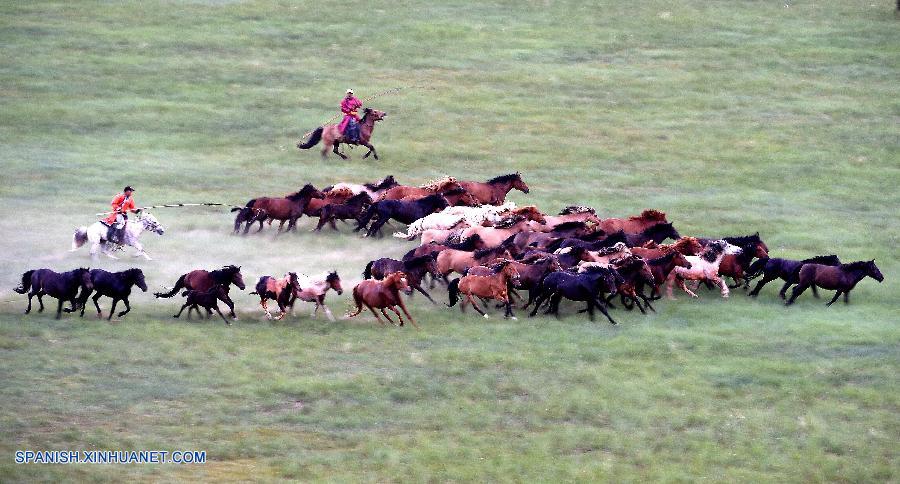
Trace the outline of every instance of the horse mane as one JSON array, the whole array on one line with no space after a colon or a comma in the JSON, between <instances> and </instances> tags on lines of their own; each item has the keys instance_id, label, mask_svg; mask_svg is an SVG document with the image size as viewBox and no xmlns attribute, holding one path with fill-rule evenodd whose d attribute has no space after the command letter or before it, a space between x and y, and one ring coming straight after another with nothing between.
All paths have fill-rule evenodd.
<instances>
[{"instance_id":1,"label":"horse mane","mask_svg":"<svg viewBox=\"0 0 900 484\"><path fill-rule=\"evenodd\" d=\"M648 227L642 231L643 234L647 234L664 230L668 227L674 229L672 222L658 222Z\"/></svg>"},{"instance_id":2,"label":"horse mane","mask_svg":"<svg viewBox=\"0 0 900 484\"><path fill-rule=\"evenodd\" d=\"M361 117L359 122L360 124L364 124L368 115L372 112L372 108L364 108L362 117Z\"/></svg>"},{"instance_id":3,"label":"horse mane","mask_svg":"<svg viewBox=\"0 0 900 484\"><path fill-rule=\"evenodd\" d=\"M579 221L568 221L555 225L552 230L553 232L560 231L569 230L581 228L588 228L587 222Z\"/></svg>"},{"instance_id":4,"label":"horse mane","mask_svg":"<svg viewBox=\"0 0 900 484\"><path fill-rule=\"evenodd\" d=\"M724 252L727 247L718 240L712 242L700 255L700 257L708 262L714 263L720 254Z\"/></svg>"},{"instance_id":5,"label":"horse mane","mask_svg":"<svg viewBox=\"0 0 900 484\"><path fill-rule=\"evenodd\" d=\"M328 272L326 277L325 278L325 282L331 282L332 280L339 279L339 278L338 274L336 270L333 270Z\"/></svg>"},{"instance_id":6,"label":"horse mane","mask_svg":"<svg viewBox=\"0 0 900 484\"><path fill-rule=\"evenodd\" d=\"M210 274L217 283L222 283L219 281L225 280L226 282L230 282L230 277L235 273L240 272L240 267L233 265L227 265L219 269L211 271ZM224 279L227 277L228 279Z\"/></svg>"},{"instance_id":7,"label":"horse mane","mask_svg":"<svg viewBox=\"0 0 900 484\"><path fill-rule=\"evenodd\" d=\"M357 194L352 196L345 201L345 204L349 204L356 201L363 199L367 199L371 202L371 197L365 192L361 192Z\"/></svg>"},{"instance_id":8,"label":"horse mane","mask_svg":"<svg viewBox=\"0 0 900 484\"><path fill-rule=\"evenodd\" d=\"M590 262L579 265L578 272L583 274L600 273L609 273L611 270L611 268L601 263L593 262Z\"/></svg>"},{"instance_id":9,"label":"horse mane","mask_svg":"<svg viewBox=\"0 0 900 484\"><path fill-rule=\"evenodd\" d=\"M758 244L762 242L759 233L745 236L722 237L722 239L731 244L741 247L746 247Z\"/></svg>"},{"instance_id":10,"label":"horse mane","mask_svg":"<svg viewBox=\"0 0 900 484\"><path fill-rule=\"evenodd\" d=\"M498 246L490 248L481 249L474 251L473 256L476 259L482 259L495 253L505 251L506 249L502 244Z\"/></svg>"},{"instance_id":11,"label":"horse mane","mask_svg":"<svg viewBox=\"0 0 900 484\"><path fill-rule=\"evenodd\" d=\"M692 247L698 250L691 250L691 252L697 252L703 249L696 237L687 236L679 239L672 244L668 245L661 245L660 248L670 248L679 252L682 252L682 249L687 250Z\"/></svg>"},{"instance_id":12,"label":"horse mane","mask_svg":"<svg viewBox=\"0 0 900 484\"><path fill-rule=\"evenodd\" d=\"M822 255L816 256L812 258L802 260L801 263L805 264L809 263L827 265L842 265L837 255Z\"/></svg>"},{"instance_id":13,"label":"horse mane","mask_svg":"<svg viewBox=\"0 0 900 484\"><path fill-rule=\"evenodd\" d=\"M851 271L856 270L865 269L871 261L855 261L850 263L840 264L840 269Z\"/></svg>"},{"instance_id":14,"label":"horse mane","mask_svg":"<svg viewBox=\"0 0 900 484\"><path fill-rule=\"evenodd\" d=\"M573 206L566 206L560 211L558 215L565 215L574 214L587 213L596 214L595 209L591 207L585 206L571 205Z\"/></svg>"},{"instance_id":15,"label":"horse mane","mask_svg":"<svg viewBox=\"0 0 900 484\"><path fill-rule=\"evenodd\" d=\"M297 201L306 196L310 194L311 192L316 190L312 184L307 184L298 191L285 196L286 199L293 201Z\"/></svg>"},{"instance_id":16,"label":"horse mane","mask_svg":"<svg viewBox=\"0 0 900 484\"><path fill-rule=\"evenodd\" d=\"M666 213L653 209L648 209L641 212L640 216L633 216L629 217L629 220L638 221L651 221L666 222Z\"/></svg>"},{"instance_id":17,"label":"horse mane","mask_svg":"<svg viewBox=\"0 0 900 484\"><path fill-rule=\"evenodd\" d=\"M604 247L597 250L598 255L603 256L612 254L620 252L628 248L623 242L618 242L610 247Z\"/></svg>"},{"instance_id":18,"label":"horse mane","mask_svg":"<svg viewBox=\"0 0 900 484\"><path fill-rule=\"evenodd\" d=\"M662 265L667 263L671 261L674 256L680 252L673 250L665 254L665 255L647 260L647 263L651 265Z\"/></svg>"},{"instance_id":19,"label":"horse mane","mask_svg":"<svg viewBox=\"0 0 900 484\"><path fill-rule=\"evenodd\" d=\"M364 186L369 189L375 191L392 187L397 185L397 183L392 175L389 175L380 181L376 183L365 183Z\"/></svg>"},{"instance_id":20,"label":"horse mane","mask_svg":"<svg viewBox=\"0 0 900 484\"><path fill-rule=\"evenodd\" d=\"M511 227L524 220L525 220L525 217L518 215L512 215L514 216L507 217L501 220L494 225L494 228L502 229L506 229Z\"/></svg>"},{"instance_id":21,"label":"horse mane","mask_svg":"<svg viewBox=\"0 0 900 484\"><path fill-rule=\"evenodd\" d=\"M521 180L520 173L516 172L516 173L498 176L491 179L486 182L486 183L491 185L496 184L510 182L516 180Z\"/></svg>"},{"instance_id":22,"label":"horse mane","mask_svg":"<svg viewBox=\"0 0 900 484\"><path fill-rule=\"evenodd\" d=\"M440 187L443 187L449 184L453 183L457 183L457 178L450 176L445 176L442 178L436 179L419 186L419 188L426 189L434 191L438 191Z\"/></svg>"},{"instance_id":23,"label":"horse mane","mask_svg":"<svg viewBox=\"0 0 900 484\"><path fill-rule=\"evenodd\" d=\"M430 253L403 261L404 267L408 269L412 269L418 266L422 266L428 263L429 261L434 259L434 256Z\"/></svg>"}]
</instances>

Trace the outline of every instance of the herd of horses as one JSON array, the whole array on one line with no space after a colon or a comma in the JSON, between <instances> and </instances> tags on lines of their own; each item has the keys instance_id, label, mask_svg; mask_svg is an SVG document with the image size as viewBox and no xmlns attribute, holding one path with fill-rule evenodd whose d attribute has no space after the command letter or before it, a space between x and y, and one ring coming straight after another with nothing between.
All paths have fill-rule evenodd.
<instances>
[{"instance_id":1,"label":"herd of horses","mask_svg":"<svg viewBox=\"0 0 900 484\"><path fill-rule=\"evenodd\" d=\"M817 288L836 291L828 306L842 296L847 304L849 292L866 276L881 282L884 278L873 260L844 263L835 255L821 255L799 260L770 257L768 247L758 234L709 238L681 235L663 211L648 209L634 216L601 218L592 207L570 205L555 213L545 213L533 205L519 206L505 199L512 189L528 194L529 188L519 172L480 182L446 177L418 186L402 185L391 176L368 184L340 183L320 189L309 184L284 197L256 197L235 210L234 233L246 234L258 223L257 233L277 220L277 233L295 230L301 216L317 218L316 232L327 225L338 231L337 221L355 223L354 230L368 237L382 236L383 227L391 222L406 225L405 231L392 234L396 238L420 243L398 259L386 257L368 262L362 272L364 280L352 290L353 318L367 308L380 324L416 324L402 298L417 291L437 305L430 292L440 285L448 288L447 306L471 307L487 319L492 303L503 309L505 317L515 319L514 308L529 309L532 317L540 311L558 316L563 299L582 303L591 320L598 310L613 324L617 324L608 311L617 304L646 313L663 294L673 300L675 286L696 299L700 288L718 289L724 299L736 288L750 289L751 281L759 280L748 296L756 297L765 285L779 278L784 283L778 293L788 306L809 288L817 298ZM91 293L98 317L103 313L97 301L104 296L113 299L108 318L112 318L119 300L126 305L119 318L130 311L129 295L134 285L146 292L147 287L140 268L115 273L81 268L61 274L45 268L26 272L15 291L28 296L28 313L36 296L43 311L43 295L58 299L57 318L65 311L83 313ZM291 271L281 277L261 276L254 291L267 318L280 319L292 311L297 300L315 303L315 317L321 307L331 321L335 319L324 301L327 290L343 293L339 275L333 271L314 279ZM179 293L186 299L175 317L179 317L185 309L209 316L215 311L228 324L217 303L225 303L232 319L237 319L229 287L246 288L239 265L213 270L196 269L181 276L169 291L154 296L167 299ZM279 307L277 317L268 307L271 300Z\"/></svg>"}]
</instances>

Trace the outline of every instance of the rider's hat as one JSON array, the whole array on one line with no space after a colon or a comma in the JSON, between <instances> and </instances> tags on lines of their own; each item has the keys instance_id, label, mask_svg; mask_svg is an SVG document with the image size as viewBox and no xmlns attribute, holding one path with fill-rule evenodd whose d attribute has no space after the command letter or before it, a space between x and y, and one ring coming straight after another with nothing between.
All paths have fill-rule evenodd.
<instances>
[{"instance_id":1,"label":"rider's hat","mask_svg":"<svg viewBox=\"0 0 900 484\"><path fill-rule=\"evenodd\" d=\"M354 91L351 89L347 89L346 92L348 94L354 94Z\"/></svg>"},{"instance_id":2,"label":"rider's hat","mask_svg":"<svg viewBox=\"0 0 900 484\"><path fill-rule=\"evenodd\" d=\"M134 191L134 189L130 186L126 186L123 190L123 192L130 191Z\"/></svg>"}]
</instances>

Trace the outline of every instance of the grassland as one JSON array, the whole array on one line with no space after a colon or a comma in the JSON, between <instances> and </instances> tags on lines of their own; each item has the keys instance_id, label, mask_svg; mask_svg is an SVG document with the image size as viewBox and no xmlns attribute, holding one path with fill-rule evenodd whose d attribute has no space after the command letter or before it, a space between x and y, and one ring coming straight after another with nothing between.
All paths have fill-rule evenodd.
<instances>
[{"instance_id":1,"label":"grassland","mask_svg":"<svg viewBox=\"0 0 900 484\"><path fill-rule=\"evenodd\" d=\"M896 442L900 433L900 337L897 294L900 186L900 38L893 1L840 2L384 2L360 6L326 2L0 2L0 287L0 473L2 481L226 480L443 481L447 480L896 481L900 475ZM769 287L757 301L738 293L726 302L706 293L700 301L661 302L655 315L615 313L621 327L589 322L566 306L564 319L484 320L413 299L412 309L424 330L379 328L368 318L334 323L302 317L273 324L263 319L251 296L240 295L235 326L172 320L174 305L138 293L134 312L119 324L21 313L25 302L10 291L26 268L47 267L62 270L92 263L86 253L66 253L73 227L89 223L121 185L136 185L139 203L210 201L240 203L256 195L288 193L306 182L369 181L392 173L402 182L417 183L445 174L481 179L520 170L532 191L511 198L549 211L574 202L595 206L602 215L627 215L649 206L665 210L683 235L736 235L760 231L775 256L793 257L835 252L845 260L876 259L887 281L865 281L852 293L852 305L831 307L807 295L787 311ZM350 288L369 259L403 254L409 243L304 232L284 237L229 237L230 213L211 209L158 210L168 233L145 241L154 262L100 260L93 266L116 269L140 265L154 291L190 268L239 263L249 279L296 269L311 274L336 267ZM371 103L390 114L374 134L382 160L341 162L292 148L300 135L331 116L345 87L363 95L402 85L422 86ZM158 449L206 449L210 463L194 466L41 466L13 464L15 449ZM336 314L347 308L346 297L331 298Z\"/></svg>"}]
</instances>

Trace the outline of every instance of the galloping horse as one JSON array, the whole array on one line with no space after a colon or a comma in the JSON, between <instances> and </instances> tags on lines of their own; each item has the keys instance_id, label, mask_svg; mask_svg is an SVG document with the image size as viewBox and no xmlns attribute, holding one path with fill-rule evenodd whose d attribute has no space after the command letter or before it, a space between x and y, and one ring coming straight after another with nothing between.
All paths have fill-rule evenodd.
<instances>
[{"instance_id":1,"label":"galloping horse","mask_svg":"<svg viewBox=\"0 0 900 484\"><path fill-rule=\"evenodd\" d=\"M418 329L417 325L409 313L400 295L401 290L408 294L412 294L412 289L408 284L407 276L402 272L395 272L387 275L383 280L365 280L356 285L353 290L353 298L356 305L356 312L347 314L347 318L352 318L360 314L364 306L368 308L383 327L384 323L375 311L375 307L379 309L381 313L391 324L395 324L387 314L384 309L390 309L396 314L399 320L399 326L404 326L404 319L395 307L400 306L409 321Z\"/></svg>"},{"instance_id":2,"label":"galloping horse","mask_svg":"<svg viewBox=\"0 0 900 484\"><path fill-rule=\"evenodd\" d=\"M281 279L277 279L271 276L262 276L256 284L255 291L250 293L259 295L261 308L263 308L268 319L274 319L268 308L267 303L269 299L275 300L281 313L276 319L281 320L284 316L286 312L286 306L289 301L291 296L300 290L297 273L290 272Z\"/></svg>"},{"instance_id":3,"label":"galloping horse","mask_svg":"<svg viewBox=\"0 0 900 484\"><path fill-rule=\"evenodd\" d=\"M528 194L529 188L522 179L520 173L516 173L496 177L485 182L467 181L461 181L458 183L483 204L496 205L504 204L507 193L514 188Z\"/></svg>"},{"instance_id":4,"label":"galloping horse","mask_svg":"<svg viewBox=\"0 0 900 484\"><path fill-rule=\"evenodd\" d=\"M817 286L823 289L836 290L835 296L825 305L830 307L843 293L845 304L849 303L849 293L859 281L866 277L871 277L880 283L885 279L873 260L869 261L858 261L837 266L831 266L816 264L804 264L800 270L798 286L794 287L791 297L785 304L792 305L797 297L805 291L809 286Z\"/></svg>"},{"instance_id":5,"label":"galloping horse","mask_svg":"<svg viewBox=\"0 0 900 484\"><path fill-rule=\"evenodd\" d=\"M741 249L723 240L715 240L708 244L705 250L698 256L686 256L687 261L691 264L691 268L675 267L667 279L667 297L674 301L673 286L677 282L681 288L693 298L700 297L686 287L684 280L703 281L709 281L720 287L722 298L729 298L729 291L728 287L719 275L719 267L724 257L728 254L736 255L740 253Z\"/></svg>"},{"instance_id":6,"label":"galloping horse","mask_svg":"<svg viewBox=\"0 0 900 484\"><path fill-rule=\"evenodd\" d=\"M292 295L287 305L290 307L293 315L294 305L297 299L302 301L315 303L315 308L312 315L313 318L317 318L318 310L321 307L331 322L335 320L330 310L325 303L325 296L328 290L332 289L336 291L339 296L343 291L340 278L336 271L331 271L320 277L315 279L304 276L298 279L299 287L299 291L295 291Z\"/></svg>"},{"instance_id":7,"label":"galloping horse","mask_svg":"<svg viewBox=\"0 0 900 484\"><path fill-rule=\"evenodd\" d=\"M392 175L389 175L379 182L359 184L341 182L329 187L324 188L321 192L326 193L330 191L345 188L350 189L354 195L362 193L367 193L374 201L384 192L398 184Z\"/></svg>"},{"instance_id":8,"label":"galloping horse","mask_svg":"<svg viewBox=\"0 0 900 484\"><path fill-rule=\"evenodd\" d=\"M377 161L379 158L374 147L370 142L375 123L385 118L388 113L370 108L365 108L360 123L360 130L359 143L349 143L339 129L337 125L331 125L321 126L316 129L306 143L298 143L297 147L304 150L309 149L318 144L320 140L323 142L322 157L326 158L329 150L345 160L349 158L338 150L340 143L362 145L370 149L362 158L367 158L371 153Z\"/></svg>"},{"instance_id":9,"label":"galloping horse","mask_svg":"<svg viewBox=\"0 0 900 484\"><path fill-rule=\"evenodd\" d=\"M245 285L240 270L240 266L229 265L220 269L212 271L208 271L201 269L195 270L180 276L175 285L168 293L154 293L155 298L168 298L172 297L182 288L189 290L197 291L204 293L210 290L213 286L218 284L223 286L224 296L222 299L230 309L230 315L233 319L237 319L234 309L234 303L229 296L228 293L231 283L235 285L241 290L245 290ZM207 310L211 312L208 307Z\"/></svg>"},{"instance_id":10,"label":"galloping horse","mask_svg":"<svg viewBox=\"0 0 900 484\"><path fill-rule=\"evenodd\" d=\"M666 214L657 210L649 209L644 211L638 216L632 216L624 219L620 218L609 218L601 220L599 228L605 232L610 234L621 230L628 234L636 234L658 223L667 223Z\"/></svg>"},{"instance_id":11,"label":"galloping horse","mask_svg":"<svg viewBox=\"0 0 900 484\"><path fill-rule=\"evenodd\" d=\"M469 275L453 280L449 286L449 306L453 307L459 299L460 294L465 296L460 306L462 312L464 311L466 302L472 303L473 308L485 318L489 317L478 305L473 296L499 300L506 306L505 317L515 320L509 297L508 288L510 280L516 286L519 282L519 275L516 269L506 260L499 264L494 275L488 276Z\"/></svg>"},{"instance_id":12,"label":"galloping horse","mask_svg":"<svg viewBox=\"0 0 900 484\"><path fill-rule=\"evenodd\" d=\"M145 252L143 246L139 241L140 235L145 231L151 231L163 236L164 229L152 214L136 210L136 220L126 222L122 245L133 246L137 250L135 257L142 256L147 260L153 260ZM107 241L108 226L99 221L88 227L81 226L74 232L73 237L71 251L75 251L87 242L91 242L90 252L95 260L99 251L113 259L118 259L108 251L113 244Z\"/></svg>"},{"instance_id":13,"label":"galloping horse","mask_svg":"<svg viewBox=\"0 0 900 484\"><path fill-rule=\"evenodd\" d=\"M111 297L112 303L108 317L110 321L115 311L116 305L120 299L125 305L125 309L116 316L120 318L131 311L129 299L131 292L132 286L137 286L144 292L148 290L142 270L137 267L124 271L112 273L99 269L90 270L91 279L95 293L92 299L97 311L98 318L102 317L102 312L98 303L99 299L104 296ZM91 290L83 290L79 298L81 309L80 317L84 315L87 300L90 295Z\"/></svg>"},{"instance_id":14,"label":"galloping horse","mask_svg":"<svg viewBox=\"0 0 900 484\"><path fill-rule=\"evenodd\" d=\"M747 272L747 278L748 282L763 274L763 278L748 295L756 297L765 284L776 279L780 278L786 282L778 293L781 298L786 300L786 291L790 286L799 282L800 269L806 264L811 263L823 265L836 266L842 264L837 255L824 255L802 260L796 260L777 258L761 258L751 264ZM815 286L811 286L814 296L818 297Z\"/></svg>"},{"instance_id":15,"label":"galloping horse","mask_svg":"<svg viewBox=\"0 0 900 484\"><path fill-rule=\"evenodd\" d=\"M32 305L32 297L37 296L39 303L39 313L45 309L42 298L45 294L58 299L58 305L56 319L60 319L64 302L71 302L71 308L67 308L65 312L74 312L77 307L77 299L79 287L84 292L92 290L93 286L89 269L85 268L81 268L63 273L58 273L49 269L30 270L22 274L21 285L13 290L20 294L28 294L28 304L25 314L31 313Z\"/></svg>"}]
</instances>

